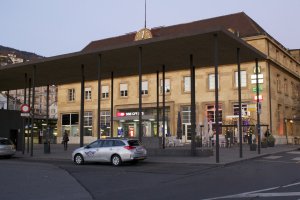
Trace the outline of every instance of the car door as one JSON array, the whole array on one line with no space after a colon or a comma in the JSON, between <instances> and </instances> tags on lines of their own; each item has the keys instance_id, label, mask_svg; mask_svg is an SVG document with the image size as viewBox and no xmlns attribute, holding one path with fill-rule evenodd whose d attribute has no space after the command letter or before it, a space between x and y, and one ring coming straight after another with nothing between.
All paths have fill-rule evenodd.
<instances>
[{"instance_id":1,"label":"car door","mask_svg":"<svg viewBox=\"0 0 300 200\"><path fill-rule=\"evenodd\" d=\"M114 153L113 150L113 140L103 140L101 143L101 147L99 148L99 152L98 152L100 157L105 161L110 162L111 155Z\"/></svg>"},{"instance_id":2,"label":"car door","mask_svg":"<svg viewBox=\"0 0 300 200\"><path fill-rule=\"evenodd\" d=\"M100 145L99 146L100 142L99 140L96 141L86 146L83 151L84 151L84 159L87 161L98 161L98 154L96 153L100 150L98 150Z\"/></svg>"}]
</instances>

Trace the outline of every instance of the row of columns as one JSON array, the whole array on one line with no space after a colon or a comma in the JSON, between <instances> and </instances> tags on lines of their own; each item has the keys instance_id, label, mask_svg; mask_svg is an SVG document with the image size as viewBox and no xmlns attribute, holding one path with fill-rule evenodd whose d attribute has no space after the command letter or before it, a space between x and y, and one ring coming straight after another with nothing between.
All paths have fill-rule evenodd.
<instances>
[{"instance_id":1,"label":"row of columns","mask_svg":"<svg viewBox=\"0 0 300 200\"><path fill-rule=\"evenodd\" d=\"M191 90L191 155L196 156L195 138L196 132L196 103L195 68L193 61L193 56L191 53L190 58ZM214 53L215 83L215 105L216 145L216 162L219 163L219 132L220 128L219 119L219 100L218 87L219 83L218 78L218 35L214 34ZM80 114L80 146L83 146L84 142L84 104L85 82L85 67L83 63L81 66L81 91ZM138 65L139 89L139 106L138 110L139 114L139 128L138 126L139 133L138 137L141 142L142 140L142 100L142 57L142 47L138 47L139 60ZM239 130L240 152L240 157L243 158L242 149L242 127L241 104L241 88L240 65L240 49L237 47L237 59L238 81L238 91L239 113ZM100 123L101 113L101 73L102 57L100 53L98 60L97 72L98 82L98 97L97 120L97 138L100 139L101 129ZM32 92L31 121L31 157L33 154L33 126L34 118L35 92L36 70L35 64L33 67L32 79L29 78L29 98L30 96L30 88L33 88ZM162 124L163 128L162 141L162 148L165 149L165 129L166 131L165 122L166 118L165 113L165 70L166 67L163 63L162 68ZM111 115L110 136L113 137L114 128L113 127L113 117L114 115L113 110L114 104L113 100L114 78L114 73L112 70L111 75ZM156 71L157 75L157 94L157 116L156 120L157 124L157 133L159 136L159 71ZM259 112L257 112L257 133L260 133L260 119ZM47 86L47 109L49 104L49 86ZM258 134L258 152L260 155L260 134ZM256 76L258 73L258 59L255 60L256 66ZM256 89L257 97L259 96L258 81L257 79ZM25 92L27 85L27 74L25 74ZM48 119L49 111L47 110L47 125L48 123ZM257 98L257 109L259 102L259 98ZM7 100L7 109L10 103ZM26 91L25 95L24 99L26 99ZM29 151L29 146L26 147ZM32 80L32 86L30 85ZM29 105L30 103L30 97L29 99Z\"/></svg>"}]
</instances>

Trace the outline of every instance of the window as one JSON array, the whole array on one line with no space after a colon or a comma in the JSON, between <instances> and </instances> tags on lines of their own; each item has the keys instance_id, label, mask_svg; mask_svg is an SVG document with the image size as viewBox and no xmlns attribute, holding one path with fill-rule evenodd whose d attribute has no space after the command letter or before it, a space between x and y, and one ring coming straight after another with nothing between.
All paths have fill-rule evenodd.
<instances>
[{"instance_id":1,"label":"window","mask_svg":"<svg viewBox=\"0 0 300 200\"><path fill-rule=\"evenodd\" d=\"M186 76L185 78L184 76L184 92L190 92L191 90L191 77L190 76Z\"/></svg>"},{"instance_id":2,"label":"window","mask_svg":"<svg viewBox=\"0 0 300 200\"><path fill-rule=\"evenodd\" d=\"M276 78L277 84L277 92L279 92L280 94L281 90L281 83L280 76L281 75L277 74L277 80Z\"/></svg>"},{"instance_id":3,"label":"window","mask_svg":"<svg viewBox=\"0 0 300 200\"><path fill-rule=\"evenodd\" d=\"M291 82L291 89L292 93L291 94L292 98L295 98L296 96L295 92L296 94L296 90L295 86L293 82Z\"/></svg>"},{"instance_id":4,"label":"window","mask_svg":"<svg viewBox=\"0 0 300 200\"><path fill-rule=\"evenodd\" d=\"M189 106L183 106L181 110L183 111L181 111L182 113L182 123L191 123L191 107Z\"/></svg>"},{"instance_id":5,"label":"window","mask_svg":"<svg viewBox=\"0 0 300 200\"><path fill-rule=\"evenodd\" d=\"M85 100L91 100L92 98L92 96L91 91L92 93L91 89L92 88L85 88Z\"/></svg>"},{"instance_id":6,"label":"window","mask_svg":"<svg viewBox=\"0 0 300 200\"><path fill-rule=\"evenodd\" d=\"M240 71L241 83L241 87L246 87L247 85L247 76L246 71ZM235 72L235 87L238 87L238 72Z\"/></svg>"},{"instance_id":7,"label":"window","mask_svg":"<svg viewBox=\"0 0 300 200\"><path fill-rule=\"evenodd\" d=\"M170 93L170 79L165 79L165 93ZM162 95L163 92L163 81L161 78L160 83L160 91Z\"/></svg>"},{"instance_id":8,"label":"window","mask_svg":"<svg viewBox=\"0 0 300 200\"><path fill-rule=\"evenodd\" d=\"M62 129L62 133L66 132L65 131L69 132L69 136L79 136L79 126L78 128L79 122L79 115L76 113L68 113L66 114L62 114L61 117Z\"/></svg>"},{"instance_id":9,"label":"window","mask_svg":"<svg viewBox=\"0 0 300 200\"><path fill-rule=\"evenodd\" d=\"M68 101L75 101L75 89L68 89Z\"/></svg>"},{"instance_id":10,"label":"window","mask_svg":"<svg viewBox=\"0 0 300 200\"><path fill-rule=\"evenodd\" d=\"M92 136L92 122L93 118L92 116L92 112L84 112L84 136Z\"/></svg>"},{"instance_id":11,"label":"window","mask_svg":"<svg viewBox=\"0 0 300 200\"><path fill-rule=\"evenodd\" d=\"M101 87L102 99L106 99L109 98L109 86L103 86Z\"/></svg>"},{"instance_id":12,"label":"window","mask_svg":"<svg viewBox=\"0 0 300 200\"><path fill-rule=\"evenodd\" d=\"M206 108L206 115L209 123L209 121L210 121L214 123L215 123L216 115L215 109L215 105L207 105ZM222 105L219 105L219 123L222 123Z\"/></svg>"},{"instance_id":13,"label":"window","mask_svg":"<svg viewBox=\"0 0 300 200\"><path fill-rule=\"evenodd\" d=\"M242 116L246 116L251 114L248 112L248 104L246 103L241 103L242 111ZM239 104L237 103L236 102L233 106L233 114L235 115L239 115Z\"/></svg>"},{"instance_id":14,"label":"window","mask_svg":"<svg viewBox=\"0 0 300 200\"><path fill-rule=\"evenodd\" d=\"M100 114L100 119L101 135L104 136L109 136L110 130L110 111L101 111Z\"/></svg>"},{"instance_id":15,"label":"window","mask_svg":"<svg viewBox=\"0 0 300 200\"><path fill-rule=\"evenodd\" d=\"M127 97L128 95L128 84L123 84L125 83L122 84L121 82L120 87L120 96L123 97Z\"/></svg>"},{"instance_id":16,"label":"window","mask_svg":"<svg viewBox=\"0 0 300 200\"><path fill-rule=\"evenodd\" d=\"M210 90L214 90L215 88L215 74L209 74L208 77L208 89ZM218 83L218 89L219 87L219 81Z\"/></svg>"},{"instance_id":17,"label":"window","mask_svg":"<svg viewBox=\"0 0 300 200\"><path fill-rule=\"evenodd\" d=\"M143 95L147 95L148 93L148 81L142 81L142 89L141 94Z\"/></svg>"},{"instance_id":18,"label":"window","mask_svg":"<svg viewBox=\"0 0 300 200\"><path fill-rule=\"evenodd\" d=\"M287 95L288 95L288 90L287 79L284 79L284 94Z\"/></svg>"}]
</instances>

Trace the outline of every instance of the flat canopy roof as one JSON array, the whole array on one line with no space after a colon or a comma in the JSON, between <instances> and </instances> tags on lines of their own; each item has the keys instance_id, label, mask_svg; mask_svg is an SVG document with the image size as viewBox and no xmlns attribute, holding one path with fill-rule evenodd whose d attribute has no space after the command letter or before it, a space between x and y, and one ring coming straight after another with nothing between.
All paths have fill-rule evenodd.
<instances>
[{"instance_id":1,"label":"flat canopy roof","mask_svg":"<svg viewBox=\"0 0 300 200\"><path fill-rule=\"evenodd\" d=\"M36 71L35 86L58 85L79 82L81 81L81 64L85 66L84 71L85 81L97 80L97 69L99 61L99 54L101 54L101 79L109 78L112 71L114 72L114 77L120 77L138 74L139 54L139 48L142 48L142 74L155 73L158 69L160 72L164 64L167 71L171 71L183 69L187 69L190 65L190 55L193 54L194 62L194 67L203 67L214 66L214 35L217 34L218 42L218 65L237 64L237 48L240 48L240 62L253 62L254 64L255 59L261 60L266 59L266 56L230 32L221 28L206 30L190 33L183 33L173 34L167 37L157 37L145 40L130 42L98 49L87 52L78 52L22 63L4 66L0 66L0 91L3 91L24 88L25 82L25 72L29 78L33 76L33 66L36 65Z\"/></svg>"}]
</instances>

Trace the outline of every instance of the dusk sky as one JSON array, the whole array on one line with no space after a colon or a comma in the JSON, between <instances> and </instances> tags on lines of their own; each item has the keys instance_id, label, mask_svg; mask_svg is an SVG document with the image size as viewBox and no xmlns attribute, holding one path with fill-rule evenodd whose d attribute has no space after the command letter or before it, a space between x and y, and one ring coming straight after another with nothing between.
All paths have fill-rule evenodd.
<instances>
[{"instance_id":1,"label":"dusk sky","mask_svg":"<svg viewBox=\"0 0 300 200\"><path fill-rule=\"evenodd\" d=\"M1 3L1 9L0 16L1 20L0 45L1 45L35 53L47 57L79 51L92 41L125 34L131 32L137 31L144 27L144 0L46 0L3 0ZM149 29L160 26L167 26L195 21L239 12L244 12L261 26L272 36L288 49L300 49L300 26L299 24L300 14L299 10L300 6L300 0L209 0L147 0L147 26Z\"/></svg>"}]
</instances>

